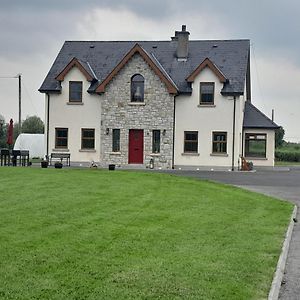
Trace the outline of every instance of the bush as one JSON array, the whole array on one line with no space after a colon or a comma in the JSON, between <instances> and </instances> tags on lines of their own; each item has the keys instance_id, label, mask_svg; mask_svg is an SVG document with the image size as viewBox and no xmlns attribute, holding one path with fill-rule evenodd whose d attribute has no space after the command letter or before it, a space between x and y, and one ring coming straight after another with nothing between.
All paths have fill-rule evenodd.
<instances>
[{"instance_id":1,"label":"bush","mask_svg":"<svg viewBox=\"0 0 300 300\"><path fill-rule=\"evenodd\" d=\"M284 151L276 150L275 152L275 156L276 160L281 161L296 162L300 162L300 152L290 151Z\"/></svg>"}]
</instances>

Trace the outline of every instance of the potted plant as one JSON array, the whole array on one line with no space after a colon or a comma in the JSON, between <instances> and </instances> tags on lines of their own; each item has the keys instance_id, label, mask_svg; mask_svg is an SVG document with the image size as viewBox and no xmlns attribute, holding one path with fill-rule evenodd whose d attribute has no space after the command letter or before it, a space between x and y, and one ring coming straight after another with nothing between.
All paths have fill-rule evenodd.
<instances>
[{"instance_id":1,"label":"potted plant","mask_svg":"<svg viewBox=\"0 0 300 300\"><path fill-rule=\"evenodd\" d=\"M41 162L41 167L43 168L47 168L48 166L48 161L43 159Z\"/></svg>"},{"instance_id":2,"label":"potted plant","mask_svg":"<svg viewBox=\"0 0 300 300\"><path fill-rule=\"evenodd\" d=\"M63 165L61 162L56 162L54 165L55 168L60 169L64 166Z\"/></svg>"}]
</instances>

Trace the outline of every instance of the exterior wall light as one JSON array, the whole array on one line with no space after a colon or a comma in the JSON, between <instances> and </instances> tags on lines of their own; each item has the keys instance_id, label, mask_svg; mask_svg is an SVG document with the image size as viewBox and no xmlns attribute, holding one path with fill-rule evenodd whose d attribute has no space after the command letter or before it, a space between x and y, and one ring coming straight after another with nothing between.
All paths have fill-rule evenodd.
<instances>
[{"instance_id":1,"label":"exterior wall light","mask_svg":"<svg viewBox=\"0 0 300 300\"><path fill-rule=\"evenodd\" d=\"M163 132L163 136L167 135L166 134L166 129L164 129Z\"/></svg>"},{"instance_id":2,"label":"exterior wall light","mask_svg":"<svg viewBox=\"0 0 300 300\"><path fill-rule=\"evenodd\" d=\"M106 128L106 135L109 135L109 128Z\"/></svg>"}]
</instances>

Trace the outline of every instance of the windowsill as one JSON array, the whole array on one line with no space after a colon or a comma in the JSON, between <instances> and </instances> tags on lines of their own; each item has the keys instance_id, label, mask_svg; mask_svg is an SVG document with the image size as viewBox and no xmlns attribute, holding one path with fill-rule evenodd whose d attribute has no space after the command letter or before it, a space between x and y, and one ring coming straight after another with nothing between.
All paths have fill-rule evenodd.
<instances>
[{"instance_id":1,"label":"windowsill","mask_svg":"<svg viewBox=\"0 0 300 300\"><path fill-rule=\"evenodd\" d=\"M79 152L96 152L96 150L94 149L79 149Z\"/></svg>"},{"instance_id":2,"label":"windowsill","mask_svg":"<svg viewBox=\"0 0 300 300\"><path fill-rule=\"evenodd\" d=\"M260 157L246 157L244 158L248 161L255 160L268 160L268 158Z\"/></svg>"},{"instance_id":3,"label":"windowsill","mask_svg":"<svg viewBox=\"0 0 300 300\"><path fill-rule=\"evenodd\" d=\"M209 107L212 108L217 106L214 104L198 104L197 107Z\"/></svg>"},{"instance_id":4,"label":"windowsill","mask_svg":"<svg viewBox=\"0 0 300 300\"><path fill-rule=\"evenodd\" d=\"M211 153L210 156L226 157L228 157L228 154L226 153Z\"/></svg>"},{"instance_id":5,"label":"windowsill","mask_svg":"<svg viewBox=\"0 0 300 300\"><path fill-rule=\"evenodd\" d=\"M198 156L201 154L197 153L191 153L185 152L187 153L181 153L182 156Z\"/></svg>"},{"instance_id":6,"label":"windowsill","mask_svg":"<svg viewBox=\"0 0 300 300\"><path fill-rule=\"evenodd\" d=\"M79 102L77 102L73 101L75 102L70 101L72 102L67 102L67 105L82 105L85 103L82 102L77 101Z\"/></svg>"},{"instance_id":7,"label":"windowsill","mask_svg":"<svg viewBox=\"0 0 300 300\"><path fill-rule=\"evenodd\" d=\"M128 105L133 106L145 106L145 102L129 102Z\"/></svg>"},{"instance_id":8,"label":"windowsill","mask_svg":"<svg viewBox=\"0 0 300 300\"><path fill-rule=\"evenodd\" d=\"M162 155L159 153L150 153L150 156L156 157L160 157Z\"/></svg>"},{"instance_id":9,"label":"windowsill","mask_svg":"<svg viewBox=\"0 0 300 300\"><path fill-rule=\"evenodd\" d=\"M109 152L109 155L121 155L121 152Z\"/></svg>"},{"instance_id":10,"label":"windowsill","mask_svg":"<svg viewBox=\"0 0 300 300\"><path fill-rule=\"evenodd\" d=\"M52 150L52 151L59 152L69 152L69 149L63 148L55 148L53 149Z\"/></svg>"}]
</instances>

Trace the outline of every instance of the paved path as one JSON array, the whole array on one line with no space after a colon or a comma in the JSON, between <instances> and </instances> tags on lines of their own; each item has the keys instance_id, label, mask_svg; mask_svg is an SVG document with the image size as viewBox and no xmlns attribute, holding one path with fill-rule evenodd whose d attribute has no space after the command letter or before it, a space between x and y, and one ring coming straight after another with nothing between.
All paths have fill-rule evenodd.
<instances>
[{"instance_id":1,"label":"paved path","mask_svg":"<svg viewBox=\"0 0 300 300\"><path fill-rule=\"evenodd\" d=\"M265 171L261 170L256 172L223 172L217 171L213 172L207 171L184 171L182 170L168 171L177 175L196 177L195 178L207 179L235 185L243 188L279 198L291 201L298 206L298 210L297 217L299 221L295 224L290 245L284 278L284 283L281 288L279 299L286 300L300 300L300 208L300 168L295 167L288 171L278 171L280 170Z\"/></svg>"}]
</instances>

